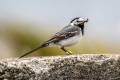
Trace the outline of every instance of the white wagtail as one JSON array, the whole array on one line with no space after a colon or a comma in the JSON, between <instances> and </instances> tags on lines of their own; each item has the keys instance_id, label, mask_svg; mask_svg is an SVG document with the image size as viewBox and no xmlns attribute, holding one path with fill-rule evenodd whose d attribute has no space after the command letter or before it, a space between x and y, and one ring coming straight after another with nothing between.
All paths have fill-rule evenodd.
<instances>
[{"instance_id":1,"label":"white wagtail","mask_svg":"<svg viewBox=\"0 0 120 80\"><path fill-rule=\"evenodd\" d=\"M26 53L20 57L18 58L21 58L41 48L43 48L49 46L51 44L55 44L60 46L60 48L68 54L71 54L72 52L65 49L65 47L70 46L78 42L80 38L84 35L84 23L89 21L87 20L89 19L85 19L80 17L75 17L77 18L72 19L69 24L60 31L56 33L53 37L40 46Z\"/></svg>"}]
</instances>

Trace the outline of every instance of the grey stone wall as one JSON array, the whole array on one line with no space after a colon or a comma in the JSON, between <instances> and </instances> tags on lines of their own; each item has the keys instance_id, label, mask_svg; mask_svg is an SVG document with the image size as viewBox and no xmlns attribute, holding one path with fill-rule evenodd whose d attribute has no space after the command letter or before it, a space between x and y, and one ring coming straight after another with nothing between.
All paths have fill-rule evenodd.
<instances>
[{"instance_id":1,"label":"grey stone wall","mask_svg":"<svg viewBox=\"0 0 120 80\"><path fill-rule=\"evenodd\" d=\"M18 59L2 59L0 62L0 80L120 80L120 56L118 55L100 55L90 54L88 55L79 55L61 56L43 57L33 57Z\"/></svg>"}]
</instances>

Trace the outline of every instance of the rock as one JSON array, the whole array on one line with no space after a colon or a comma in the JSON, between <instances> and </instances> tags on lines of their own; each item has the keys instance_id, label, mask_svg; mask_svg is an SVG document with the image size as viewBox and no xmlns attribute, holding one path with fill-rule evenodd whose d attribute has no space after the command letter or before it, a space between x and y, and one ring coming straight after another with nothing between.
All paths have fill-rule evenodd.
<instances>
[{"instance_id":1,"label":"rock","mask_svg":"<svg viewBox=\"0 0 120 80\"><path fill-rule=\"evenodd\" d=\"M108 55L90 54L84 55L86 54L82 55L77 55L61 56L43 57L36 57L17 59L2 59L0 62L0 80L120 80L120 55Z\"/></svg>"}]
</instances>

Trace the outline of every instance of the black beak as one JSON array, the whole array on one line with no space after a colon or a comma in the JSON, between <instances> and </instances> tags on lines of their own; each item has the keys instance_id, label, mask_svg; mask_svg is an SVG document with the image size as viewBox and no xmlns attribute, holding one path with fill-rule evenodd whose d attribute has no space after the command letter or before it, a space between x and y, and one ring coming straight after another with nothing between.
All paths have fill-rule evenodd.
<instances>
[{"instance_id":1,"label":"black beak","mask_svg":"<svg viewBox=\"0 0 120 80\"><path fill-rule=\"evenodd\" d=\"M87 19L83 22L88 22L88 19Z\"/></svg>"}]
</instances>

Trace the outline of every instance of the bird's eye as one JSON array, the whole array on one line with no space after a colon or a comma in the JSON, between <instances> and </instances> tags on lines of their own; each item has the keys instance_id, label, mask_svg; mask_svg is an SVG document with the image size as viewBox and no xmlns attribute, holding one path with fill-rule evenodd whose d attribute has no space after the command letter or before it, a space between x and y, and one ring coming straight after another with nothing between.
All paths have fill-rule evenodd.
<instances>
[{"instance_id":1,"label":"bird's eye","mask_svg":"<svg viewBox=\"0 0 120 80\"><path fill-rule=\"evenodd\" d=\"M78 19L77 22L79 22Z\"/></svg>"}]
</instances>

